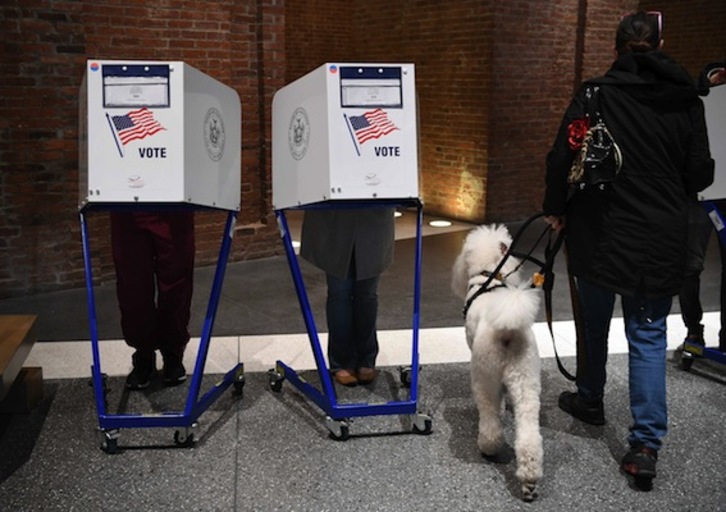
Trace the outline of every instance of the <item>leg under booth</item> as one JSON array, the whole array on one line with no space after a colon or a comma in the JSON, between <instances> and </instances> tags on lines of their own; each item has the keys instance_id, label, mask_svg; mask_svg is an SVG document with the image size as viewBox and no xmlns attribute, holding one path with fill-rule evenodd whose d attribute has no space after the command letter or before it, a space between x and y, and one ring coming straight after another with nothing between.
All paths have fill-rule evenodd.
<instances>
[{"instance_id":1,"label":"leg under booth","mask_svg":"<svg viewBox=\"0 0 726 512\"><path fill-rule=\"evenodd\" d=\"M422 204L416 200L417 207L417 229L414 268L414 287L413 294L411 364L398 366L400 384L409 391L407 398L402 400L391 400L383 403L353 402L340 400L335 388L330 369L325 356L297 256L294 249L284 210L276 211L288 263L306 328L309 341L316 365L316 373L319 386L313 384L290 366L281 360L277 361L276 366L268 371L269 383L272 391L280 393L286 380L325 413L325 424L331 438L337 440L347 440L350 435L350 428L353 418L362 417L396 415L408 416L412 417L411 432L425 435L432 432L433 421L431 416L419 410L419 373L420 369L418 344L419 340L421 243ZM364 203L349 207L366 207ZM376 202L377 206L381 206L381 202Z\"/></svg>"},{"instance_id":2,"label":"leg under booth","mask_svg":"<svg viewBox=\"0 0 726 512\"><path fill-rule=\"evenodd\" d=\"M708 347L687 338L684 342L682 357L680 363L681 368L686 371L690 370L695 361L702 359L713 361L726 366L726 347L721 340L718 348ZM723 201L717 201L707 200L702 203L716 231L719 244L719 251L721 255L721 263L722 267L721 278L721 294L722 298L721 303L723 305L723 298L726 291L724 288L724 258L726 255L726 219L725 214L722 210L723 205ZM722 306L721 313L722 320L720 336L725 336L723 318L724 312Z\"/></svg>"}]
</instances>

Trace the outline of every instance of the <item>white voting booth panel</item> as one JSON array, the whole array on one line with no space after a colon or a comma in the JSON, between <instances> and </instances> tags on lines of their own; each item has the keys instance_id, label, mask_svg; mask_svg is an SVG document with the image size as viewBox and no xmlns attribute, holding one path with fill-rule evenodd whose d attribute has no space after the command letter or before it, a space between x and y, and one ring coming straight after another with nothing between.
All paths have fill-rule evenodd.
<instances>
[{"instance_id":1,"label":"white voting booth panel","mask_svg":"<svg viewBox=\"0 0 726 512\"><path fill-rule=\"evenodd\" d=\"M236 91L183 62L88 60L80 92L80 150L79 199L81 207L91 203L185 203L228 210L238 210L240 206L241 130L241 112L239 96Z\"/></svg>"},{"instance_id":2,"label":"white voting booth panel","mask_svg":"<svg viewBox=\"0 0 726 512\"><path fill-rule=\"evenodd\" d=\"M369 64L327 63L277 91L272 102L272 142L273 206L277 210L330 200L353 200L419 198L418 135L414 64Z\"/></svg>"},{"instance_id":3,"label":"white voting booth panel","mask_svg":"<svg viewBox=\"0 0 726 512\"><path fill-rule=\"evenodd\" d=\"M711 155L715 162L715 174L713 184L701 193L701 200L716 200L726 198L726 84L710 88L708 95L703 98Z\"/></svg>"}]
</instances>

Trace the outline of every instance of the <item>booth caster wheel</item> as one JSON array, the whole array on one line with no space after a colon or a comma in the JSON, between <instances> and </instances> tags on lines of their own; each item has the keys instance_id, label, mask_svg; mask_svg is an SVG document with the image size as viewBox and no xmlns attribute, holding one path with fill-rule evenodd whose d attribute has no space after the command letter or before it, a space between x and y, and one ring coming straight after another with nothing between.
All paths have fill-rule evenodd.
<instances>
[{"instance_id":1,"label":"booth caster wheel","mask_svg":"<svg viewBox=\"0 0 726 512\"><path fill-rule=\"evenodd\" d=\"M177 446L182 447L192 447L195 441L194 431L198 426L196 422L189 427L184 428L183 430L179 430L175 431L174 437L174 441Z\"/></svg>"},{"instance_id":2,"label":"booth caster wheel","mask_svg":"<svg viewBox=\"0 0 726 512\"><path fill-rule=\"evenodd\" d=\"M235 396L242 397L243 395L243 391L245 383L245 378L243 369L239 369L235 376L235 379L233 383L234 390L233 392Z\"/></svg>"},{"instance_id":3,"label":"booth caster wheel","mask_svg":"<svg viewBox=\"0 0 726 512\"><path fill-rule=\"evenodd\" d=\"M110 454L114 454L118 453L118 439L120 435L120 432L117 428L112 430L101 430L100 432L101 440L100 447L105 453Z\"/></svg>"},{"instance_id":4,"label":"booth caster wheel","mask_svg":"<svg viewBox=\"0 0 726 512\"><path fill-rule=\"evenodd\" d=\"M271 368L267 373L271 390L275 392L280 392L282 388L282 385L284 381L284 377L282 373L279 372L277 368Z\"/></svg>"},{"instance_id":5,"label":"booth caster wheel","mask_svg":"<svg viewBox=\"0 0 726 512\"><path fill-rule=\"evenodd\" d=\"M403 386L410 389L412 382L412 368L409 366L399 366L398 368L399 372L400 380ZM420 374L421 368L419 365L418 370Z\"/></svg>"},{"instance_id":6,"label":"booth caster wheel","mask_svg":"<svg viewBox=\"0 0 726 512\"><path fill-rule=\"evenodd\" d=\"M334 440L339 441L346 441L349 437L349 422L346 420L335 420L329 417L326 417L326 426L329 431L329 437Z\"/></svg>"},{"instance_id":7,"label":"booth caster wheel","mask_svg":"<svg viewBox=\"0 0 726 512\"><path fill-rule=\"evenodd\" d=\"M418 413L415 417L413 422L412 431L417 434L424 435L429 435L432 431L432 418L428 415Z\"/></svg>"},{"instance_id":8,"label":"booth caster wheel","mask_svg":"<svg viewBox=\"0 0 726 512\"><path fill-rule=\"evenodd\" d=\"M403 386L407 388L411 386L411 378L412 370L410 366L406 367L402 366L398 368L399 370L399 374L400 380Z\"/></svg>"}]
</instances>

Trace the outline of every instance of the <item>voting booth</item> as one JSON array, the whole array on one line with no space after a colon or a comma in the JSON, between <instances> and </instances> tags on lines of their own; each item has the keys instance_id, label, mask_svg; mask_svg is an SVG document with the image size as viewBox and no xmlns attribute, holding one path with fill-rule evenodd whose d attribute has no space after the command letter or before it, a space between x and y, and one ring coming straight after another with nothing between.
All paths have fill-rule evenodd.
<instances>
[{"instance_id":1,"label":"voting booth","mask_svg":"<svg viewBox=\"0 0 726 512\"><path fill-rule=\"evenodd\" d=\"M79 93L79 205L93 356L92 379L98 415L102 449L108 453L117 452L120 428L151 427L181 427L174 434L175 444L189 447L193 442L197 419L231 384L240 395L244 381L243 366L240 362L200 398L201 385L215 316L217 310L237 212L240 208L241 138L241 110L239 97L233 89L183 62L104 60L88 60ZM189 385L187 400L183 411L146 414L109 412L105 377L101 370L101 365L86 213L93 210L127 210L208 209L226 210L228 214L195 364Z\"/></svg>"},{"instance_id":2,"label":"voting booth","mask_svg":"<svg viewBox=\"0 0 726 512\"><path fill-rule=\"evenodd\" d=\"M348 439L350 418L357 416L413 414L412 430L427 435L433 427L431 417L417 410L418 382L418 338L422 205L419 198L418 124L414 64L326 63L276 92L272 105L272 144L273 204L318 371L320 390L280 360L268 374L272 390L280 392L283 380L287 380L326 412L326 424L332 438L342 440ZM401 381L409 390L409 399L384 403L339 403L321 346L284 212L291 209L377 208L386 206L415 206L419 215L415 250L411 365L399 367Z\"/></svg>"},{"instance_id":3,"label":"voting booth","mask_svg":"<svg viewBox=\"0 0 726 512\"><path fill-rule=\"evenodd\" d=\"M240 101L236 91L183 62L150 62L89 60L80 91L80 155L79 204L101 203L179 203L231 210L240 210L240 148L241 144Z\"/></svg>"},{"instance_id":4,"label":"voting booth","mask_svg":"<svg viewBox=\"0 0 726 512\"><path fill-rule=\"evenodd\" d=\"M418 135L414 64L343 64L327 63L279 90L274 96L272 105L273 127L273 205L276 210L329 200L419 198Z\"/></svg>"},{"instance_id":5,"label":"voting booth","mask_svg":"<svg viewBox=\"0 0 726 512\"><path fill-rule=\"evenodd\" d=\"M711 155L715 162L714 183L700 194L702 200L717 200L726 198L726 84L710 87L708 95L702 98L703 100Z\"/></svg>"}]
</instances>

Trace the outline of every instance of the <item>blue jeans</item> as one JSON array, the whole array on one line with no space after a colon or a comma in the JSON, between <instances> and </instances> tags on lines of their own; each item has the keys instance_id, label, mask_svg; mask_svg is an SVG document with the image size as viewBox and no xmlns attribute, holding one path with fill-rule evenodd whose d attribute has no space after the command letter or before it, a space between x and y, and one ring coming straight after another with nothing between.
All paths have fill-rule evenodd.
<instances>
[{"instance_id":1,"label":"blue jeans","mask_svg":"<svg viewBox=\"0 0 726 512\"><path fill-rule=\"evenodd\" d=\"M640 444L656 450L660 448L667 431L666 374L666 319L671 309L672 297L646 299L635 297L621 297L622 307L629 352L629 383L630 407L633 420L628 441L631 446ZM587 401L602 400L605 385L609 327L614 307L615 293L582 279L577 279L585 333L586 367L578 370L576 382L580 396Z\"/></svg>"},{"instance_id":2,"label":"blue jeans","mask_svg":"<svg viewBox=\"0 0 726 512\"><path fill-rule=\"evenodd\" d=\"M379 348L377 338L376 325L378 302L377 289L379 280L378 276L358 281L351 275L343 280L327 273L328 295L326 305L326 314L329 333L328 342L328 358L331 371L346 369L355 370L362 367L374 368Z\"/></svg>"}]
</instances>

